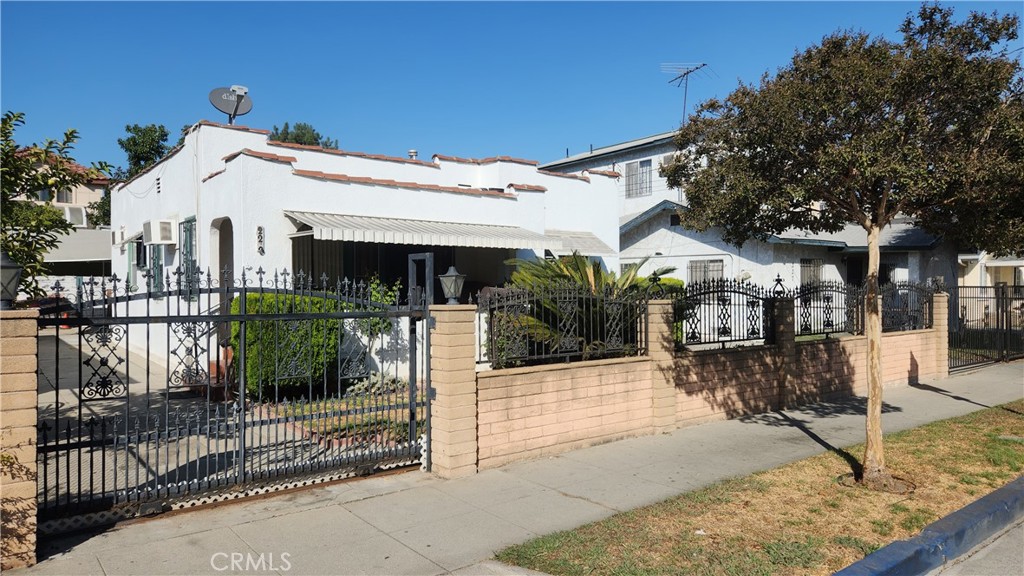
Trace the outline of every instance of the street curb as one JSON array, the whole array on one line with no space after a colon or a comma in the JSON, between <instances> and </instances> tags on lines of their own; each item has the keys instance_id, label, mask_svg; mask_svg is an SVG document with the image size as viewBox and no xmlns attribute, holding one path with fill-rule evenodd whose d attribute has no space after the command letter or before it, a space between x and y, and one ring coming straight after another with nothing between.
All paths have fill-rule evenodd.
<instances>
[{"instance_id":1,"label":"street curb","mask_svg":"<svg viewBox=\"0 0 1024 576\"><path fill-rule=\"evenodd\" d=\"M1024 475L1005 486L925 527L919 535L911 539L895 542L869 555L863 559L835 573L834 576L867 576L880 574L895 575L916 575L925 574L966 553L1024 516Z\"/></svg>"}]
</instances>

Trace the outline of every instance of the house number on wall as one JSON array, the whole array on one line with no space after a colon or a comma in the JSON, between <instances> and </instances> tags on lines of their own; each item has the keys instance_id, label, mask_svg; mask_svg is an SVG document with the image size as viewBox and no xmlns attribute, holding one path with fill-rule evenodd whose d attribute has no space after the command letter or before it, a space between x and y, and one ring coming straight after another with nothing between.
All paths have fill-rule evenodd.
<instances>
[{"instance_id":1,"label":"house number on wall","mask_svg":"<svg viewBox=\"0 0 1024 576\"><path fill-rule=\"evenodd\" d=\"M265 238L264 227L258 225L257 230L257 251L260 256L265 255L265 249L264 242Z\"/></svg>"}]
</instances>

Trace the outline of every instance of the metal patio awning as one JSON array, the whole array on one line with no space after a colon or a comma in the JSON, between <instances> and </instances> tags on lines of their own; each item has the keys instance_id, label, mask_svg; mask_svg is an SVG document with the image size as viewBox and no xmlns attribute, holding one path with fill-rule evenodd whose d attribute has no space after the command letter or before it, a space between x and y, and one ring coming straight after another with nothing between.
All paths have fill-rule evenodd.
<instances>
[{"instance_id":1,"label":"metal patio awning","mask_svg":"<svg viewBox=\"0 0 1024 576\"><path fill-rule=\"evenodd\" d=\"M519 227L487 224L474 224L348 215L318 212L293 211L285 210L283 214L299 223L307 225L311 228L314 239L325 240L395 244L542 250L562 250L562 242Z\"/></svg>"},{"instance_id":2,"label":"metal patio awning","mask_svg":"<svg viewBox=\"0 0 1024 576\"><path fill-rule=\"evenodd\" d=\"M69 262L111 261L111 241L109 229L90 229L82 228L74 230L70 235L60 237L58 245L44 255L44 261L53 263Z\"/></svg>"},{"instance_id":3,"label":"metal patio awning","mask_svg":"<svg viewBox=\"0 0 1024 576\"><path fill-rule=\"evenodd\" d=\"M551 230L545 230L545 236L560 241L563 247L559 250L552 250L552 253L559 256L568 255L575 251L584 256L610 256L615 255L615 251L592 233L583 231Z\"/></svg>"}]
</instances>

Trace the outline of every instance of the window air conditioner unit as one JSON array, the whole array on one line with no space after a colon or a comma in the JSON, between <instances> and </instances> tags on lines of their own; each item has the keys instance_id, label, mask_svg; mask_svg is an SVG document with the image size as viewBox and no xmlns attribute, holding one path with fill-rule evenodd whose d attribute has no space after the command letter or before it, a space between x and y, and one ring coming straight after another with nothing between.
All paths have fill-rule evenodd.
<instances>
[{"instance_id":1,"label":"window air conditioner unit","mask_svg":"<svg viewBox=\"0 0 1024 576\"><path fill-rule=\"evenodd\" d=\"M143 243L149 245L175 245L177 242L177 223L173 220L151 220L143 223Z\"/></svg>"},{"instance_id":2,"label":"window air conditioner unit","mask_svg":"<svg viewBox=\"0 0 1024 576\"><path fill-rule=\"evenodd\" d=\"M71 223L74 227L78 228L87 227L87 220L85 208L80 206L64 206L64 215L66 220Z\"/></svg>"}]
</instances>

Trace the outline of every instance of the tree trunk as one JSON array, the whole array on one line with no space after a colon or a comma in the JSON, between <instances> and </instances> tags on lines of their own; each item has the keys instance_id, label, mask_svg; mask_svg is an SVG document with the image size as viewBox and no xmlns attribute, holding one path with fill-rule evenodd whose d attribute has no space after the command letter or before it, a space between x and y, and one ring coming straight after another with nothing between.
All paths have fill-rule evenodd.
<instances>
[{"instance_id":1,"label":"tree trunk","mask_svg":"<svg viewBox=\"0 0 1024 576\"><path fill-rule=\"evenodd\" d=\"M878 486L886 484L889 478L885 465L881 424L882 406L881 325L879 291L880 252L879 247L881 227L873 223L868 231L868 263L865 302L865 331L867 342L867 360L868 396L866 420L866 443L862 481L869 486Z\"/></svg>"}]
</instances>

